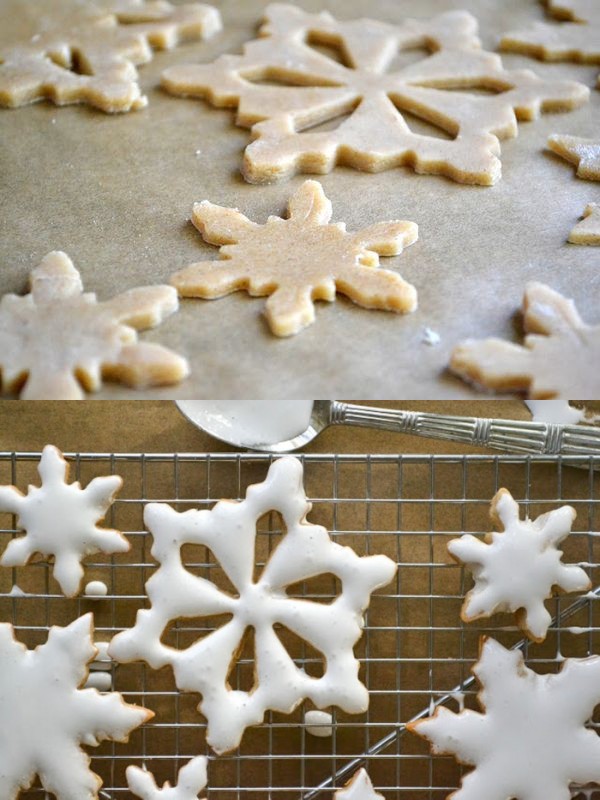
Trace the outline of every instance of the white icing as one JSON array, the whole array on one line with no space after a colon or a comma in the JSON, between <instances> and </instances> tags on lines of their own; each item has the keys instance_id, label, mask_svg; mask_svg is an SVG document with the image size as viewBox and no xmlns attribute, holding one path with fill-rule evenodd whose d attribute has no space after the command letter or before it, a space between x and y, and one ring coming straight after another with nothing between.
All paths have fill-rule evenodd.
<instances>
[{"instance_id":1,"label":"white icing","mask_svg":"<svg viewBox=\"0 0 600 800\"><path fill-rule=\"evenodd\" d=\"M473 669L482 687L479 697L484 713L467 710L458 715L444 707L438 708L435 716L410 725L411 729L431 742L433 752L454 755L460 763L476 768L463 778L461 788L452 795L453 800L505 800L512 798L523 800L570 800L570 784L600 783L600 738L595 731L585 727L600 699L600 657L565 660L559 674L538 675L525 666L521 651L506 649L493 639L486 639L483 644L479 661Z\"/></svg>"},{"instance_id":2,"label":"white icing","mask_svg":"<svg viewBox=\"0 0 600 800\"><path fill-rule=\"evenodd\" d=\"M85 684L85 688L93 688L103 692L108 692L112 687L112 677L109 672L99 671L91 671Z\"/></svg>"},{"instance_id":3,"label":"white icing","mask_svg":"<svg viewBox=\"0 0 600 800\"><path fill-rule=\"evenodd\" d=\"M462 611L464 621L470 621L499 612L519 612L518 620L524 630L532 639L540 641L545 638L552 618L544 605L544 600L552 596L552 589L555 585L565 592L584 591L590 588L590 581L584 570L575 565L564 565L561 561L562 553L557 546L569 535L576 513L571 506L563 506L533 520L519 520L519 506L506 489L501 489L492 501L492 508L503 530L489 534L484 542L469 534L448 542L449 553L473 572L475 587L468 593Z\"/></svg>"},{"instance_id":4,"label":"white icing","mask_svg":"<svg viewBox=\"0 0 600 800\"><path fill-rule=\"evenodd\" d=\"M367 771L361 767L354 775L345 787L337 790L334 794L334 800L384 800L383 796L375 791Z\"/></svg>"},{"instance_id":5,"label":"white icing","mask_svg":"<svg viewBox=\"0 0 600 800\"><path fill-rule=\"evenodd\" d=\"M465 707L465 695L463 691L459 691L449 693L449 696L458 704L459 711L463 711Z\"/></svg>"},{"instance_id":6,"label":"white icing","mask_svg":"<svg viewBox=\"0 0 600 800\"><path fill-rule=\"evenodd\" d=\"M17 584L13 585L9 593L8 592L8 596L18 598L27 596L27 593L22 590Z\"/></svg>"},{"instance_id":7,"label":"white icing","mask_svg":"<svg viewBox=\"0 0 600 800\"><path fill-rule=\"evenodd\" d=\"M577 424L585 419L585 414L582 410L570 405L568 400L527 400L525 402L532 414L533 421L547 423L571 425Z\"/></svg>"},{"instance_id":8,"label":"white icing","mask_svg":"<svg viewBox=\"0 0 600 800\"><path fill-rule=\"evenodd\" d=\"M244 502L221 501L211 510L178 512L165 504L147 504L144 519L155 540L151 552L160 565L145 585L152 608L139 610L134 628L116 635L108 651L119 662L144 660L155 669L171 664L179 690L201 693L200 711L207 719L207 741L218 754L237 748L246 727L261 723L268 709L290 714L304 698L319 708L336 705L349 713L363 713L368 707L368 691L358 678L359 664L352 651L364 628L363 614L375 589L388 583L396 573L396 564L384 555L360 557L350 548L334 544L325 528L304 521L311 507L304 494L302 464L290 456L273 462L265 482L249 487ZM178 651L161 643L161 635L173 619L231 614L233 618L189 647ZM209 548L235 588L237 596L226 594L208 580L189 573L181 562L181 547L186 544L203 544ZM258 580L254 583L256 522L270 510L280 511L287 532L271 555ZM322 678L311 677L290 658L272 626L280 623L323 653L325 670ZM255 628L255 686L251 692L231 690L226 680L247 627ZM342 592L329 604L288 597L286 587L327 572L339 577Z\"/></svg>"},{"instance_id":9,"label":"white icing","mask_svg":"<svg viewBox=\"0 0 600 800\"><path fill-rule=\"evenodd\" d=\"M242 442L248 446L276 443L294 438L304 432L309 427L313 404L312 400L267 401L259 400L239 401L223 400L209 401L182 401L178 404L182 411L205 430L215 436L226 441Z\"/></svg>"},{"instance_id":10,"label":"white icing","mask_svg":"<svg viewBox=\"0 0 600 800\"><path fill-rule=\"evenodd\" d=\"M17 797L20 789L29 789L37 773L44 789L61 800L94 800L102 782L89 768L89 759L79 745L97 746L103 740L126 741L130 732L153 716L151 712L125 703L119 693L100 694L93 689L78 689L87 679L87 665L96 652L92 642L92 615L88 614L77 619L67 627L51 627L46 643L31 651L14 638L14 628L9 624L0 624L0 771L0 797L10 800Z\"/></svg>"},{"instance_id":11,"label":"white icing","mask_svg":"<svg viewBox=\"0 0 600 800\"><path fill-rule=\"evenodd\" d=\"M1 565L11 567L26 565L34 553L54 557L53 574L65 595L72 597L78 593L83 576L82 557L100 552L109 554L129 551L130 544L118 531L98 527L96 523L103 518L122 482L119 476L96 477L82 490L79 482L67 484L67 463L58 449L48 444L44 449L38 468L42 483L41 487L30 486L26 496L13 486L0 486L0 509L17 515L18 527L27 532L9 543L0 560Z\"/></svg>"},{"instance_id":12,"label":"white icing","mask_svg":"<svg viewBox=\"0 0 600 800\"><path fill-rule=\"evenodd\" d=\"M90 666L91 671L102 670L106 671L111 670L113 663L112 659L108 653L109 642L94 642L98 652Z\"/></svg>"},{"instance_id":13,"label":"white icing","mask_svg":"<svg viewBox=\"0 0 600 800\"><path fill-rule=\"evenodd\" d=\"M441 336L435 331L428 327L424 327L422 333L422 342L430 346L435 346L439 344L441 340Z\"/></svg>"},{"instance_id":14,"label":"white icing","mask_svg":"<svg viewBox=\"0 0 600 800\"><path fill-rule=\"evenodd\" d=\"M207 758L199 755L190 761L179 770L177 786L173 786L167 781L161 790L159 789L152 773L134 766L129 766L126 771L128 786L132 794L144 800L197 800L199 794L207 785Z\"/></svg>"},{"instance_id":15,"label":"white icing","mask_svg":"<svg viewBox=\"0 0 600 800\"><path fill-rule=\"evenodd\" d=\"M312 709L305 712L304 717L304 723L307 733L313 736L323 738L327 738L332 736L333 730L332 724L333 720L331 713L316 709Z\"/></svg>"},{"instance_id":16,"label":"white icing","mask_svg":"<svg viewBox=\"0 0 600 800\"><path fill-rule=\"evenodd\" d=\"M84 592L87 597L96 598L105 597L108 593L108 587L104 582L100 581L91 581L86 584Z\"/></svg>"},{"instance_id":17,"label":"white icing","mask_svg":"<svg viewBox=\"0 0 600 800\"><path fill-rule=\"evenodd\" d=\"M590 632L590 631L595 630L594 628L574 626L566 627L566 630L575 635L579 635Z\"/></svg>"}]
</instances>

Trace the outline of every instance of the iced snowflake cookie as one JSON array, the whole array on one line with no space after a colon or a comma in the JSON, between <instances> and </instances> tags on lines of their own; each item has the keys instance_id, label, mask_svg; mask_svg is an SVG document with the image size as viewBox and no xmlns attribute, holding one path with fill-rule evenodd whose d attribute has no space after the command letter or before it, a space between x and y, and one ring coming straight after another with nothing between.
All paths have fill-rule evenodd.
<instances>
[{"instance_id":1,"label":"iced snowflake cookie","mask_svg":"<svg viewBox=\"0 0 600 800\"><path fill-rule=\"evenodd\" d=\"M360 768L345 786L334 793L334 800L384 800L383 796L375 791L366 769Z\"/></svg>"},{"instance_id":2,"label":"iced snowflake cookie","mask_svg":"<svg viewBox=\"0 0 600 800\"><path fill-rule=\"evenodd\" d=\"M21 790L28 790L37 774L44 789L60 800L96 800L102 780L89 769L90 760L80 745L96 746L104 740L127 742L130 732L154 716L151 711L126 703L117 691L101 695L94 689L82 689L88 674L87 664L95 657L96 649L92 643L93 616L88 613L64 628L52 626L46 643L31 651L15 639L13 626L0 623L0 726L0 795L3 800L16 800Z\"/></svg>"},{"instance_id":3,"label":"iced snowflake cookie","mask_svg":"<svg viewBox=\"0 0 600 800\"><path fill-rule=\"evenodd\" d=\"M179 772L177 785L172 787L169 782L164 783L163 789L159 789L152 773L130 765L126 771L127 783L132 794L144 800L197 800L199 793L207 786L207 758L199 755L182 767Z\"/></svg>"},{"instance_id":4,"label":"iced snowflake cookie","mask_svg":"<svg viewBox=\"0 0 600 800\"><path fill-rule=\"evenodd\" d=\"M158 325L178 308L176 291L168 286L150 286L128 290L108 301L98 302L94 293L84 293L80 275L65 252L50 252L30 275L31 293L24 296L6 294L0 300L0 363L2 387L7 392L21 392L22 399L83 399L83 390L98 391L102 378L119 381L136 388L179 382L188 375L189 369L186 360L158 344L138 342L136 331Z\"/></svg>"},{"instance_id":5,"label":"iced snowflake cookie","mask_svg":"<svg viewBox=\"0 0 600 800\"><path fill-rule=\"evenodd\" d=\"M486 535L485 542L471 535L464 535L449 542L448 551L453 558L464 565L473 573L475 586L467 595L461 613L461 618L466 622L489 617L498 612L516 613L517 622L528 637L539 643L545 639L552 618L544 606L544 600L550 598L554 586L565 592L587 591L592 585L585 571L578 566L561 563L562 553L558 546L570 533L576 513L572 507L564 506L532 520L519 520L519 507L507 489L500 489L491 502L491 517L498 530Z\"/></svg>"},{"instance_id":6,"label":"iced snowflake cookie","mask_svg":"<svg viewBox=\"0 0 600 800\"><path fill-rule=\"evenodd\" d=\"M68 466L60 451L49 444L44 449L38 468L42 484L39 488L31 485L26 496L13 486L0 486L0 510L16 514L18 528L25 531L24 535L10 541L0 560L0 565L8 567L23 566L37 553L54 558L53 574L66 596L73 597L79 591L84 573L81 561L85 556L101 552L110 554L127 552L130 548L129 541L118 531L99 527L96 523L103 519L122 483L122 479L115 475L94 478L83 490L78 482L68 484Z\"/></svg>"},{"instance_id":7,"label":"iced snowflake cookie","mask_svg":"<svg viewBox=\"0 0 600 800\"><path fill-rule=\"evenodd\" d=\"M50 99L58 105L85 103L107 112L124 112L145 106L147 100L140 92L135 65L152 60L152 49L172 48L181 41L206 38L221 29L219 12L211 6L195 3L174 6L166 0L97 0L93 3L69 2L48 25L48 17L44 18L45 25L30 40L0 51L0 106L17 107L43 99Z\"/></svg>"},{"instance_id":8,"label":"iced snowflake cookie","mask_svg":"<svg viewBox=\"0 0 600 800\"><path fill-rule=\"evenodd\" d=\"M259 38L245 45L242 56L226 55L209 64L175 66L163 72L163 85L172 94L205 98L217 107L237 107L237 125L251 127L253 142L246 148L242 171L246 180L255 183L271 182L300 172L327 173L338 163L371 173L407 164L420 173L441 174L460 182L491 185L501 177L499 139L517 135L517 119L534 120L542 110L573 109L588 100L589 90L580 83L542 80L529 70L504 70L500 56L480 50L476 19L466 12L454 11L425 20L410 19L398 26L368 19L337 21L327 12L311 14L289 4L273 4L267 7ZM449 140L412 132L402 112L406 111L449 133ZM391 67L398 52L417 48L428 51L421 61L396 71ZM314 49L311 44L333 46L340 54L341 63ZM309 128L348 115L335 129L313 133ZM277 82L277 87L266 86L264 81Z\"/></svg>"},{"instance_id":9,"label":"iced snowflake cookie","mask_svg":"<svg viewBox=\"0 0 600 800\"><path fill-rule=\"evenodd\" d=\"M145 661L155 670L170 664L179 690L202 694L199 710L207 719L207 742L218 754L236 749L247 726L261 724L267 709L289 714L306 698L319 708L336 705L349 713L362 713L368 708L368 691L358 678L359 664L352 651L364 627L363 615L373 590L390 582L396 571L395 563L383 555L360 557L351 549L334 543L323 527L305 522L310 508L302 487L302 465L296 458L286 457L273 462L265 482L249 487L242 502L221 501L211 510L178 512L165 504L150 503L145 508L145 523L155 539L151 552L160 566L145 585L152 607L138 612L135 626L115 636L108 651L117 662ZM229 613L231 619L184 650L164 645L160 638L172 620L211 616ZM225 593L207 579L191 574L182 563L181 548L187 544L202 544L210 549L234 588L235 594ZM254 579L257 521L271 510L281 513L286 530L258 579ZM276 633L280 624L323 654L324 670L322 677L313 677L295 664ZM228 680L244 636L249 627L254 628L255 652L255 681L251 692L231 689ZM287 596L285 588L327 572L340 579L341 593L329 604Z\"/></svg>"},{"instance_id":10,"label":"iced snowflake cookie","mask_svg":"<svg viewBox=\"0 0 600 800\"><path fill-rule=\"evenodd\" d=\"M454 800L506 800L511 797L523 800L567 800L571 797L570 784L584 785L600 782L600 740L595 730L585 727L600 699L600 656L583 659L566 659L559 674L538 675L525 666L521 651L507 650L494 640L483 638L479 660L472 669L481 687L478 699L483 712L467 710L457 714L444 707L439 707L434 716L409 724L408 728L431 743L433 753L454 755L460 763L475 768L462 779L461 788L449 796Z\"/></svg>"},{"instance_id":11,"label":"iced snowflake cookie","mask_svg":"<svg viewBox=\"0 0 600 800\"><path fill-rule=\"evenodd\" d=\"M528 28L507 33L502 37L501 46L502 50L522 53L546 61L569 61L580 63L600 64L600 4L595 0L546 0L546 5L549 13L562 22L558 24L535 22ZM600 87L600 76L597 85Z\"/></svg>"},{"instance_id":12,"label":"iced snowflake cookie","mask_svg":"<svg viewBox=\"0 0 600 800\"><path fill-rule=\"evenodd\" d=\"M456 347L451 355L450 369L459 376L482 387L500 391L526 391L528 398L545 398L600 397L600 372L593 366L600 363L600 325L590 326L581 319L573 302L543 284L530 282L526 290L523 305L523 322L526 335L523 347L500 339L466 340Z\"/></svg>"},{"instance_id":13,"label":"iced snowflake cookie","mask_svg":"<svg viewBox=\"0 0 600 800\"><path fill-rule=\"evenodd\" d=\"M569 242L582 245L600 246L600 205L595 203L590 203L584 211L582 220L571 230L569 237Z\"/></svg>"},{"instance_id":14,"label":"iced snowflake cookie","mask_svg":"<svg viewBox=\"0 0 600 800\"><path fill-rule=\"evenodd\" d=\"M593 180L600 180L600 139L592 139L559 134L548 137L548 148L563 158L577 166L577 176L582 179Z\"/></svg>"},{"instance_id":15,"label":"iced snowflake cookie","mask_svg":"<svg viewBox=\"0 0 600 800\"><path fill-rule=\"evenodd\" d=\"M266 305L266 316L272 332L279 336L294 335L315 320L314 300L334 301L337 291L361 306L404 313L413 311L417 304L416 290L395 272L379 268L379 255L391 256L398 254L418 238L417 224L404 221L381 222L355 233L347 233L344 223L329 224L333 209L319 182L305 181L288 202L289 219L271 216L265 225L253 223L236 209L220 207L205 201L194 206L192 220L207 242L220 246L220 260L196 263L176 273L171 280L181 295L208 298L220 297L242 289L254 296L270 295Z\"/></svg>"}]
</instances>

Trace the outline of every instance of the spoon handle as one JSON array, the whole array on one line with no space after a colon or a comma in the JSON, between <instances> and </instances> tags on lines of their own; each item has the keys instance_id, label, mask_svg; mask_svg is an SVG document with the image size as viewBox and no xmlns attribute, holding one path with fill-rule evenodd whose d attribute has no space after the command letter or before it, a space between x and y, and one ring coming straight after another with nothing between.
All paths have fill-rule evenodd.
<instances>
[{"instance_id":1,"label":"spoon handle","mask_svg":"<svg viewBox=\"0 0 600 800\"><path fill-rule=\"evenodd\" d=\"M600 455L600 428L581 425L567 425L496 419L442 415L362 406L332 401L330 424L344 424L399 432L434 439L440 439L488 447L506 452L545 455L567 454L572 455Z\"/></svg>"}]
</instances>

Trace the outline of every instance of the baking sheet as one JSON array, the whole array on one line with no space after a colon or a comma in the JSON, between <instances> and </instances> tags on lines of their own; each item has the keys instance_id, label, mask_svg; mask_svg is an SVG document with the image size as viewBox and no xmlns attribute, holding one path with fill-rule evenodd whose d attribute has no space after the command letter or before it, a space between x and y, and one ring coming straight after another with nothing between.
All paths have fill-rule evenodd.
<instances>
[{"instance_id":1,"label":"baking sheet","mask_svg":"<svg viewBox=\"0 0 600 800\"><path fill-rule=\"evenodd\" d=\"M418 288L420 309L407 317L361 309L340 297L334 305L318 304L317 323L297 336L283 341L271 335L261 314L264 301L240 293L217 301L183 300L180 312L143 338L168 345L189 358L193 375L181 386L137 393L109 383L97 398L151 398L313 396L432 398L474 397L472 389L443 373L453 344L468 336L519 338L519 326L514 317L528 280L542 280L575 300L584 319L597 322L600 285L600 251L566 244L567 235L588 202L598 199L598 185L576 179L572 166L543 150L548 136L555 131L590 137L600 131L600 92L593 89L590 104L569 114L548 114L536 123L520 123L518 138L502 142L503 179L493 188L462 186L442 177L416 175L407 167L372 175L341 167L319 178L334 207L334 217L354 230L381 219L405 218L420 224L420 241L397 258L381 260ZM29 272L50 249L65 249L82 273L86 289L105 299L130 287L167 281L171 273L191 262L216 256L188 221L193 202L203 200L239 208L258 223L285 209L287 199L307 176L269 186L250 186L239 175L242 152L250 135L233 124L233 112L215 109L202 101L170 97L157 86L161 70L175 63L209 61L225 52L236 53L253 35L265 4L259 0L226 0L216 3L224 18L225 30L207 43L194 43L156 56L153 62L140 68L141 83L150 100L147 110L113 117L83 106L59 108L50 103L0 113L0 217L2 221L0 291L24 292ZM545 16L537 0L303 0L297 4L308 10L328 9L341 19L367 15L391 22L460 7L479 17L484 45L492 50L500 33ZM504 55L505 66L534 68L539 74L594 84L599 67L564 64L544 65L525 57ZM49 0L0 0L0 43L8 42L24 29L18 10L42 14ZM424 325L440 333L442 342L434 348L421 343Z\"/></svg>"}]
</instances>

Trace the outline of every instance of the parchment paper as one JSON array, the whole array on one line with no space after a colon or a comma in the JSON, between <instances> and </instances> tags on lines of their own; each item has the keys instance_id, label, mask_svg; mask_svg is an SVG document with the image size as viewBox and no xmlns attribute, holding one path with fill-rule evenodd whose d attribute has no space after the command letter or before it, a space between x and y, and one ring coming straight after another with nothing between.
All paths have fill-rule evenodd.
<instances>
[{"instance_id":1,"label":"parchment paper","mask_svg":"<svg viewBox=\"0 0 600 800\"><path fill-rule=\"evenodd\" d=\"M574 113L546 115L536 123L520 123L519 137L502 143L503 180L493 188L462 186L442 177L417 176L407 167L372 175L341 167L319 178L334 207L334 219L345 221L350 231L388 217L410 219L420 224L420 241L399 257L381 260L418 288L420 309L409 317L364 310L341 298L332 306L319 305L316 324L293 339L280 340L270 334L261 313L264 301L239 294L216 301L185 300L179 313L144 338L166 344L190 358L193 376L178 387L139 393L108 384L97 398L328 396L426 398L475 397L471 388L443 373L453 344L466 337L495 335L517 340L520 332L514 318L528 280L541 280L574 299L588 322L599 321L600 251L566 243L567 236L588 202L598 199L598 185L576 179L572 166L543 150L549 134L559 132L591 137L600 130L600 92L593 89L590 103ZM104 299L133 286L167 281L172 272L194 261L215 258L216 249L205 244L189 221L192 203L206 198L223 205L238 207L258 223L284 210L288 197L307 176L271 186L250 186L240 177L239 168L249 132L233 125L233 112L215 109L202 101L170 97L157 86L161 70L175 63L209 61L224 52L236 53L253 35L265 3L257 0L215 2L224 16L225 30L208 42L190 44L157 56L140 70L142 86L150 101L148 109L114 117L86 107L59 108L45 102L27 108L0 112L0 216L2 220L0 291L24 292L29 272L50 249L65 249L82 273L86 287ZM543 7L534 0L304 0L298 4L309 10L327 8L342 19L366 15L392 22L456 8L468 9L479 18L484 46L493 50L501 32L544 17ZM504 55L506 67L530 67L542 74L594 84L598 67L540 63L524 57ZM19 19L19 8L41 13L49 0L0 0L0 43L27 29ZM432 327L443 338L436 348L422 343L423 327Z\"/></svg>"}]
</instances>

